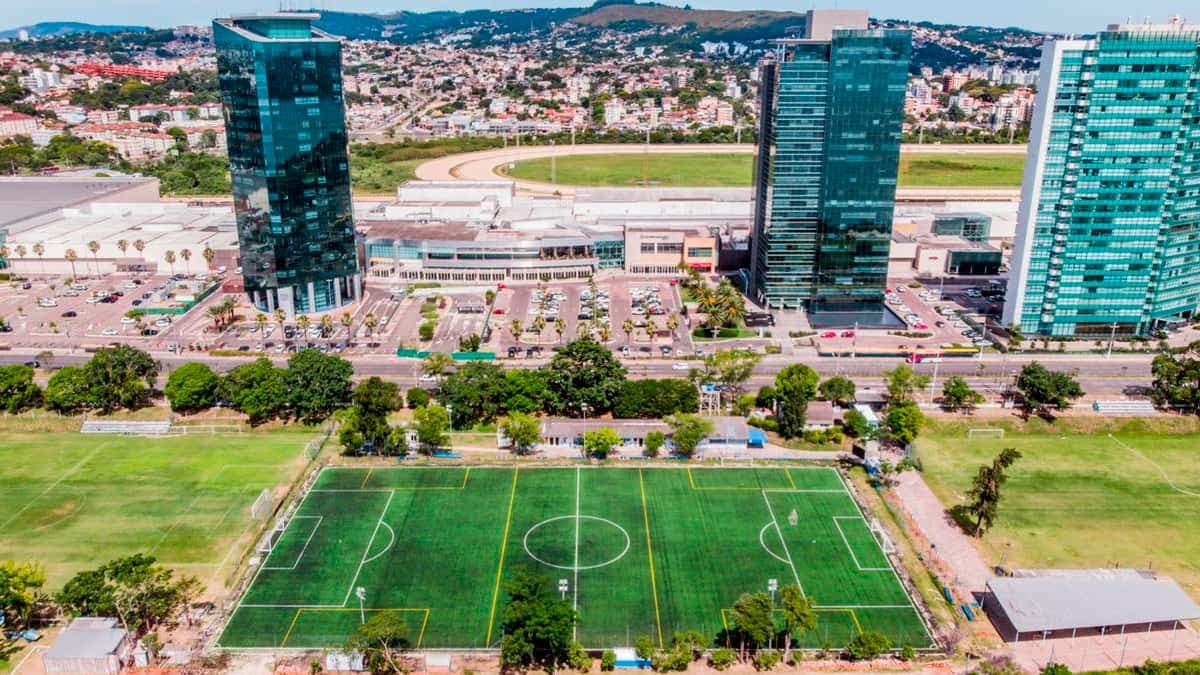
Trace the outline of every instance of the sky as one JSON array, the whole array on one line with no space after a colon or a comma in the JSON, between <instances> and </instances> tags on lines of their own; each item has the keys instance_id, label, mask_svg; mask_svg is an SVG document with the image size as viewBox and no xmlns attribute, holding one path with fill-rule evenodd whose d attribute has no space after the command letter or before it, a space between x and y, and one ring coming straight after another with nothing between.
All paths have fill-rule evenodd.
<instances>
[{"instance_id":1,"label":"sky","mask_svg":"<svg viewBox=\"0 0 1200 675\"><path fill-rule=\"evenodd\" d=\"M171 0L40 0L36 2L0 0L0 29L46 21L68 20L95 23L146 25L163 27L185 24L205 24L216 16L277 10L283 1L293 6L314 6L334 10L360 12L387 12L402 9L417 11L440 9L510 8L585 5L591 1L553 0L200 0L196 2L179 2ZM995 26L1018 26L1030 29L1066 33L1092 33L1111 23L1123 23L1136 7L1135 22L1142 22L1147 14L1158 24L1174 13L1184 13L1185 5L1191 6L1194 14L1190 19L1200 20L1200 10L1192 0L1143 0L1135 5L1128 0L1091 0L1087 3L1058 0L1020 0L964 2L960 0L865 0L861 3L842 0L842 7L866 7L874 17ZM805 0L689 0L692 7L710 9L740 9L749 8L802 11L814 7L838 6L836 2ZM681 1L671 0L663 4L685 4Z\"/></svg>"}]
</instances>

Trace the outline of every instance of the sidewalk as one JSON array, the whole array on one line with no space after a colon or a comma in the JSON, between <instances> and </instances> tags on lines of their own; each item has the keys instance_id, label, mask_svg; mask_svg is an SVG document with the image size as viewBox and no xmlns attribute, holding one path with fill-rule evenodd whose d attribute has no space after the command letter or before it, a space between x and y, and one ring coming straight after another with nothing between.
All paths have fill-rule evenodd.
<instances>
[{"instance_id":1,"label":"sidewalk","mask_svg":"<svg viewBox=\"0 0 1200 675\"><path fill-rule=\"evenodd\" d=\"M959 598L965 600L984 591L987 579L993 576L990 568L971 540L952 520L939 500L930 489L919 472L907 471L898 476L895 491L902 507L917 528L917 533L929 546L924 553L931 558L930 562L938 572L944 576L943 581L952 586Z\"/></svg>"}]
</instances>

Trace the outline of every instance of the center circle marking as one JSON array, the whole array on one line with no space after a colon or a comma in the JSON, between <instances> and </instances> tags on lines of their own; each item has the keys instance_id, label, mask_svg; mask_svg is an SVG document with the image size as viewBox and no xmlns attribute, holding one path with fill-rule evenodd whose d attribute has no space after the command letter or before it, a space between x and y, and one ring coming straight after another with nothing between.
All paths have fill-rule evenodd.
<instances>
[{"instance_id":1,"label":"center circle marking","mask_svg":"<svg viewBox=\"0 0 1200 675\"><path fill-rule=\"evenodd\" d=\"M588 515L565 515L547 519L535 524L527 530L523 538L523 546L527 555L539 563L553 568L570 571L581 571L595 569L610 565L618 561L626 555L631 546L631 539L628 532L624 528L612 521L605 518ZM529 544L529 538L536 530L548 524L563 520L590 520L606 524L616 529L624 536L625 542L624 547L619 554L606 561L591 565L562 565L549 562L540 558L531 551Z\"/></svg>"}]
</instances>

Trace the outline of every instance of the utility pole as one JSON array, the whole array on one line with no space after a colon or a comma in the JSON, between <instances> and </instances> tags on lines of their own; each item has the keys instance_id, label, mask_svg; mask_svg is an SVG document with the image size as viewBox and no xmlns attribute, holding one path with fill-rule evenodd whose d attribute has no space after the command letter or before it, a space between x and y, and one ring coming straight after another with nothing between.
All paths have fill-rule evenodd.
<instances>
[{"instance_id":1,"label":"utility pole","mask_svg":"<svg viewBox=\"0 0 1200 675\"><path fill-rule=\"evenodd\" d=\"M1106 359L1111 359L1111 355L1112 351L1113 343L1115 339L1115 332L1118 326L1118 323L1114 321L1111 326L1110 339L1108 345L1106 356Z\"/></svg>"},{"instance_id":2,"label":"utility pole","mask_svg":"<svg viewBox=\"0 0 1200 675\"><path fill-rule=\"evenodd\" d=\"M550 143L551 147L551 168L550 181L553 185L557 183L556 178L556 153L554 150L555 141L551 139Z\"/></svg>"}]
</instances>

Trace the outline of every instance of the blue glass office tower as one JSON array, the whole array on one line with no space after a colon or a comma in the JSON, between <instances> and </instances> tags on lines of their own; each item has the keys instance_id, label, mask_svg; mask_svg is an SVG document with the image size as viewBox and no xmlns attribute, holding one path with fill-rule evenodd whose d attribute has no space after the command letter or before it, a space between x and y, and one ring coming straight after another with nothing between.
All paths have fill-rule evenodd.
<instances>
[{"instance_id":1,"label":"blue glass office tower","mask_svg":"<svg viewBox=\"0 0 1200 675\"><path fill-rule=\"evenodd\" d=\"M1147 334L1159 327L1195 317L1200 299L1200 26L1174 19L1168 24L1112 25L1091 40L1059 40L1044 45L1039 85L1003 321L1029 334L1106 338L1113 334Z\"/></svg>"},{"instance_id":2,"label":"blue glass office tower","mask_svg":"<svg viewBox=\"0 0 1200 675\"><path fill-rule=\"evenodd\" d=\"M866 11L810 10L806 38L780 41L780 57L761 68L759 149L755 170L755 203L749 296L767 307L806 307L814 324L881 323L886 315L883 306L899 158L904 98L911 48L911 33L906 30L868 30Z\"/></svg>"},{"instance_id":3,"label":"blue glass office tower","mask_svg":"<svg viewBox=\"0 0 1200 675\"><path fill-rule=\"evenodd\" d=\"M352 215L351 189L343 97L340 41L311 26L318 14L281 13L217 19L213 23L219 78L221 88L245 290L257 307L269 312L281 307L288 316L334 309L360 296L362 283Z\"/></svg>"}]
</instances>

